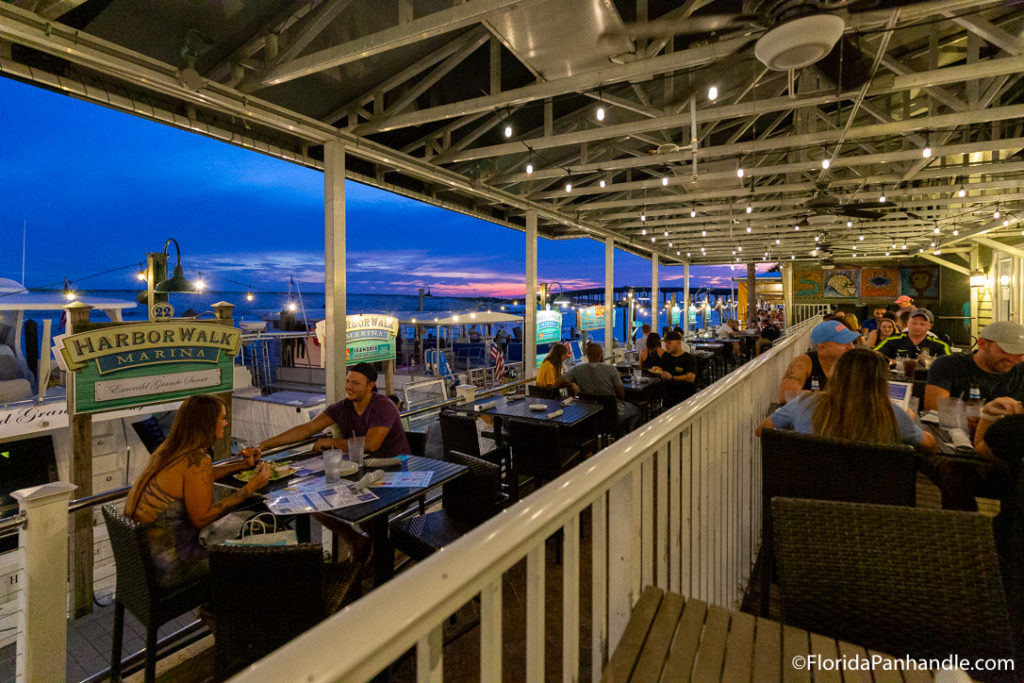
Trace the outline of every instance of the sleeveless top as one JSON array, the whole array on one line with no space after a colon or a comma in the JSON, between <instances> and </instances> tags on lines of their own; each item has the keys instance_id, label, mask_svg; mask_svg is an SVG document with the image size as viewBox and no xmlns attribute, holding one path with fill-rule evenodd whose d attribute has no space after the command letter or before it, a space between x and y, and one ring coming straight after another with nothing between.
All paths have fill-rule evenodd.
<instances>
[{"instance_id":1,"label":"sleeveless top","mask_svg":"<svg viewBox=\"0 0 1024 683\"><path fill-rule=\"evenodd\" d=\"M810 358L812 365L811 372L805 381L802 389L808 391L812 390L812 380L817 377L819 384L819 391L824 389L828 379L818 359L818 351L809 351L806 355Z\"/></svg>"},{"instance_id":2,"label":"sleeveless top","mask_svg":"<svg viewBox=\"0 0 1024 683\"><path fill-rule=\"evenodd\" d=\"M661 358L655 349L649 349L645 359L641 363L641 369L646 370L651 369L656 367L660 367Z\"/></svg>"}]
</instances>

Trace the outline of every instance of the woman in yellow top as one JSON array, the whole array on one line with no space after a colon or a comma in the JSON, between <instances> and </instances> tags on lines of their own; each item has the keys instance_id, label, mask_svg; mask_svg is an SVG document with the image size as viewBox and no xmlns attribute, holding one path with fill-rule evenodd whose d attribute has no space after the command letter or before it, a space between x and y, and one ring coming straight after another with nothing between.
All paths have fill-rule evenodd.
<instances>
[{"instance_id":1,"label":"woman in yellow top","mask_svg":"<svg viewBox=\"0 0 1024 683\"><path fill-rule=\"evenodd\" d=\"M562 374L562 366L568 352L567 347L561 343L556 343L551 349L545 358L538 370L536 381L536 385L540 387L555 387Z\"/></svg>"}]
</instances>

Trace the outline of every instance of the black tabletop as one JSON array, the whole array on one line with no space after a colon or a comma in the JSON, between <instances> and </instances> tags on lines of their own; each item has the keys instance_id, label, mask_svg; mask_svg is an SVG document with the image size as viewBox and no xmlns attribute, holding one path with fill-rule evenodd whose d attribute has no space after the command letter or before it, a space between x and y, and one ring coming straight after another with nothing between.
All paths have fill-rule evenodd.
<instances>
[{"instance_id":1,"label":"black tabletop","mask_svg":"<svg viewBox=\"0 0 1024 683\"><path fill-rule=\"evenodd\" d=\"M661 382L661 379L650 376L643 376L639 382L635 381L632 377L627 378L623 380L623 386L628 391L645 391L649 390Z\"/></svg>"},{"instance_id":2,"label":"black tabletop","mask_svg":"<svg viewBox=\"0 0 1024 683\"><path fill-rule=\"evenodd\" d=\"M424 490L437 486L457 477L469 470L465 466L445 461L411 455L402 455L402 465L376 469L381 472L412 471L429 471L434 472L427 487L407 488L372 488L373 493L378 496L378 500L321 513L330 515L349 523L362 523L419 497ZM259 491L259 495L266 496L287 487L294 481L293 476L271 483ZM234 489L241 488L244 484L231 476L218 480L218 484ZM358 473L341 479L353 482L358 481L368 470L362 467ZM311 452L297 453L288 459L317 455Z\"/></svg>"},{"instance_id":3,"label":"black tabletop","mask_svg":"<svg viewBox=\"0 0 1024 683\"><path fill-rule=\"evenodd\" d=\"M519 400L509 401L504 397L479 399L472 404L459 405L454 409L466 413L552 422L568 426L572 426L601 411L602 407L595 403L573 401L564 406L559 400L528 396ZM496 403L494 407L486 410L476 411L475 406L488 404L492 402ZM547 414L560 409L564 412L555 418L547 418ZM538 411L532 410L530 405L545 405L545 410Z\"/></svg>"}]
</instances>

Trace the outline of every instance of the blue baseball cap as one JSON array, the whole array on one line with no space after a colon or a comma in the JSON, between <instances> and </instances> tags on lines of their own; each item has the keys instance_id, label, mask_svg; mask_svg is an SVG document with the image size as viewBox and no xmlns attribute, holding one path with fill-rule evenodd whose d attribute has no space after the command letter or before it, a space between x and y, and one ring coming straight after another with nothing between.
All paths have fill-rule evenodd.
<instances>
[{"instance_id":1,"label":"blue baseball cap","mask_svg":"<svg viewBox=\"0 0 1024 683\"><path fill-rule=\"evenodd\" d=\"M860 337L860 334L850 329L841 322L834 320L830 320L818 324L813 329L811 333L811 342L812 346L832 341L842 344L852 343L855 340Z\"/></svg>"}]
</instances>

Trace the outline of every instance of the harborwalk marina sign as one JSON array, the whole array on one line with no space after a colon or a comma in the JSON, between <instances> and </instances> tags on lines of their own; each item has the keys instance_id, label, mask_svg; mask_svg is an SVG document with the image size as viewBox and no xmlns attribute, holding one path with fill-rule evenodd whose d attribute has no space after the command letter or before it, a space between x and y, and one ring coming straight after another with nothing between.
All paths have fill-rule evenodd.
<instances>
[{"instance_id":1,"label":"harborwalk marina sign","mask_svg":"<svg viewBox=\"0 0 1024 683\"><path fill-rule=\"evenodd\" d=\"M168 322L115 324L54 338L55 355L63 369L74 375L73 388L68 394L75 413L89 413L149 404L199 393L230 392L233 386L232 364L241 344L241 331L219 322L172 321Z\"/></svg>"}]
</instances>

